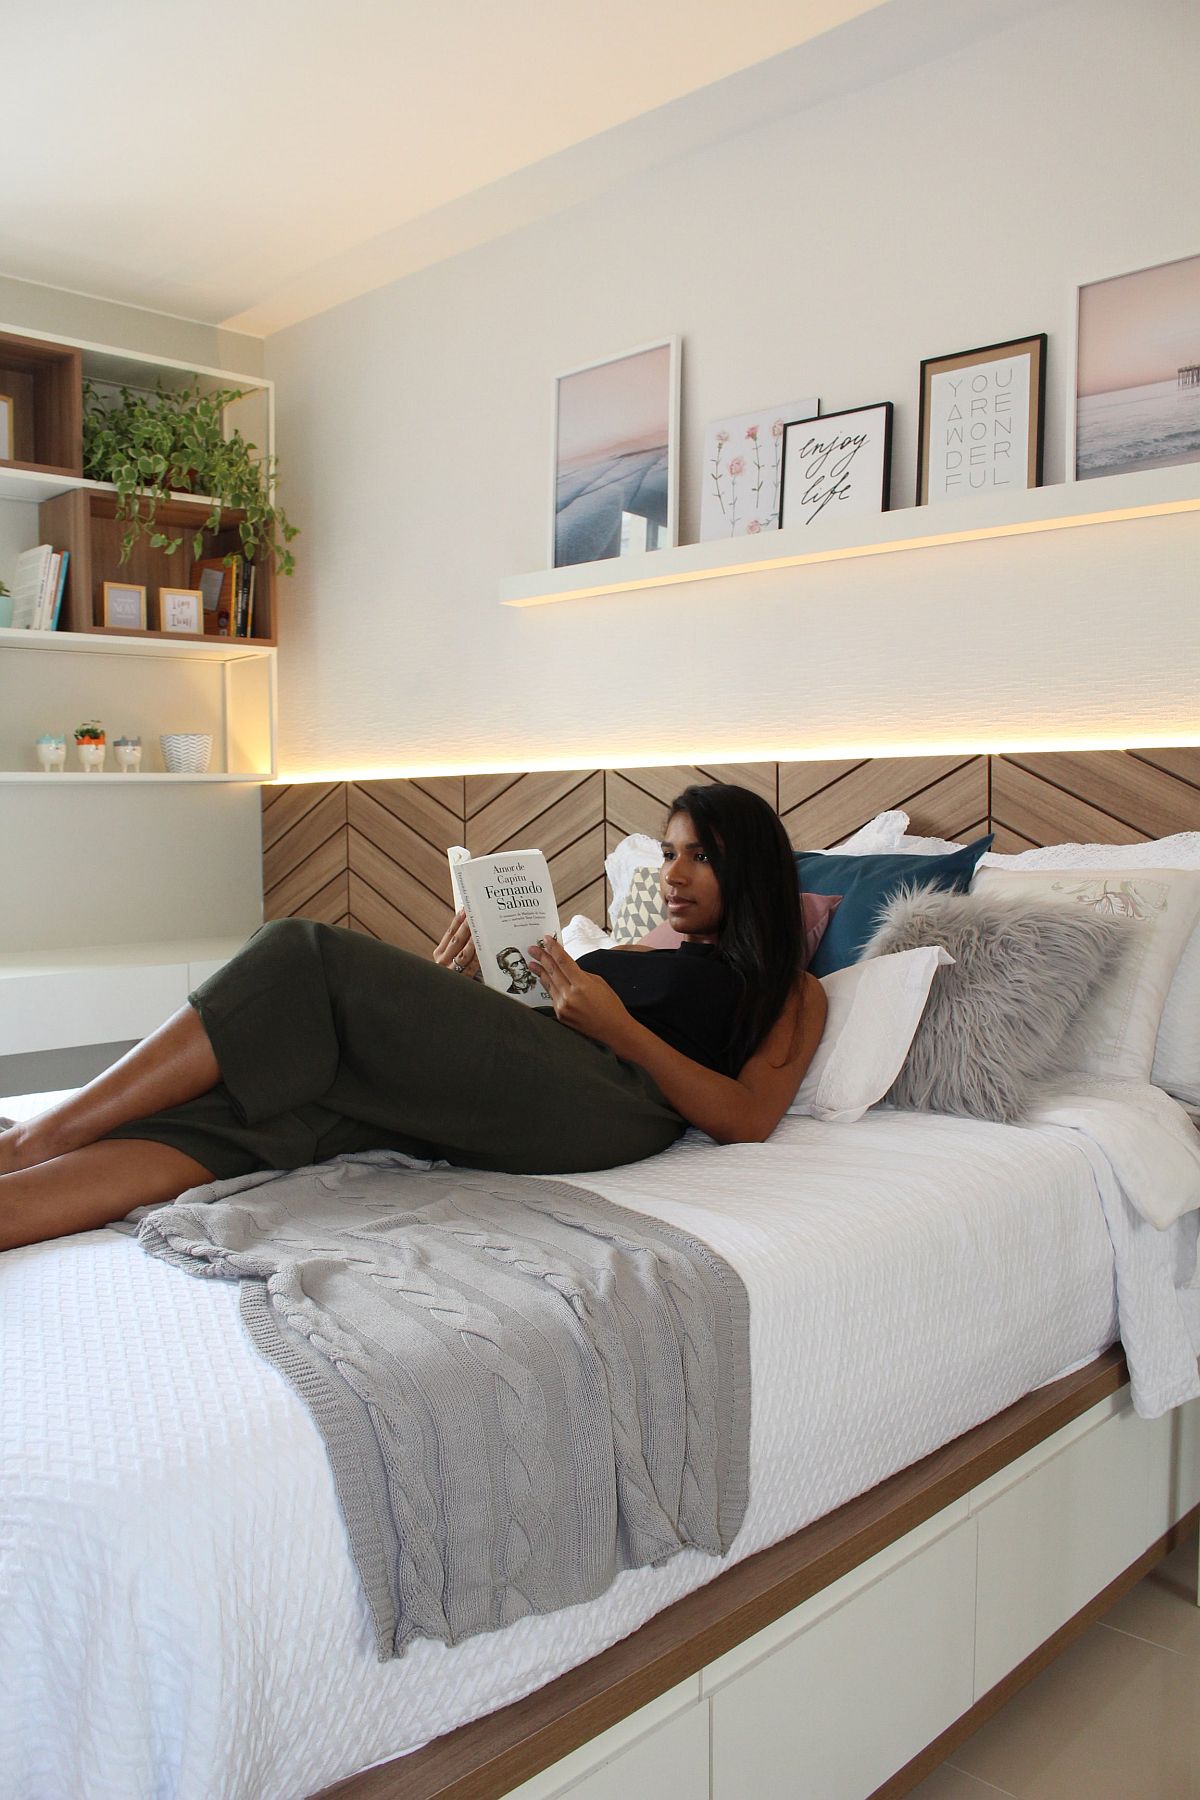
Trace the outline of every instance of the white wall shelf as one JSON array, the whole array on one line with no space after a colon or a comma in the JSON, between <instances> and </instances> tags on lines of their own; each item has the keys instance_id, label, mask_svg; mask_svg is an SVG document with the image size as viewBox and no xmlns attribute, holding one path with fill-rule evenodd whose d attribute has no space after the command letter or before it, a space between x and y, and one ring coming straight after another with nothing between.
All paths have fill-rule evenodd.
<instances>
[{"instance_id":1,"label":"white wall shelf","mask_svg":"<svg viewBox=\"0 0 1200 1800\"><path fill-rule=\"evenodd\" d=\"M0 786L49 780L56 784L84 782L90 785L119 783L127 788L140 784L251 782L261 784L269 778L262 773L239 773L173 774L160 771L140 771L135 775L126 775L118 771L114 773L106 769L103 773L91 774L69 770L57 771L52 774L39 770L0 771Z\"/></svg>"},{"instance_id":2,"label":"white wall shelf","mask_svg":"<svg viewBox=\"0 0 1200 1800\"><path fill-rule=\"evenodd\" d=\"M182 658L193 661L216 662L222 664L275 658L274 647L250 640L215 637L200 639L181 636L176 639L149 635L66 631L35 631L0 627L0 650L16 650L118 656Z\"/></svg>"},{"instance_id":3,"label":"white wall shelf","mask_svg":"<svg viewBox=\"0 0 1200 1800\"><path fill-rule=\"evenodd\" d=\"M754 537L711 541L508 578L500 584L500 603L514 608L544 605L814 564L1200 510L1200 464L1194 464L1058 484L1012 495L960 500L890 511L875 517L786 529Z\"/></svg>"},{"instance_id":4,"label":"white wall shelf","mask_svg":"<svg viewBox=\"0 0 1200 1800\"><path fill-rule=\"evenodd\" d=\"M0 686L5 698L0 714L0 785L97 783L137 788L143 784L261 783L275 776L277 654L274 647L231 639L184 639L97 633L39 632L0 628ZM70 733L83 717L101 720L111 741L120 733L141 735L144 747L143 770L133 776L111 768L92 776L75 769ZM160 769L159 735L176 730L210 732L213 739L212 768L206 774L169 774ZM68 738L68 766L50 775L36 767L35 740L45 731L63 732Z\"/></svg>"},{"instance_id":5,"label":"white wall shelf","mask_svg":"<svg viewBox=\"0 0 1200 1800\"><path fill-rule=\"evenodd\" d=\"M0 786L51 780L73 788L84 781L132 783L144 790L164 784L260 783L275 776L277 663L273 642L273 604L266 604L261 639L171 636L86 629L35 631L0 628ZM91 590L95 523L111 514L111 502L63 496L114 496L115 486L56 469L0 465L0 574L8 575L17 555L54 531L56 547L72 549L72 576L80 568L85 587ZM150 392L158 383L176 390L198 381L202 389L239 388L245 397L227 408L228 419L269 452L273 442L273 385L263 378L73 339L22 330L12 336L79 351L83 377L107 391L123 385ZM90 777L72 767L70 734L82 718L101 719L111 741L119 734L140 734L144 745L143 770L134 777L111 770ZM169 731L208 731L214 740L210 773L176 776L162 771L158 737ZM35 739L48 730L68 736L68 770L48 777L36 766ZM203 496L180 495L174 512L200 521L214 503ZM69 580L63 625L81 622L74 612ZM90 622L95 595L85 594L83 614ZM60 459L69 470L77 448Z\"/></svg>"},{"instance_id":6,"label":"white wall shelf","mask_svg":"<svg viewBox=\"0 0 1200 1800\"><path fill-rule=\"evenodd\" d=\"M103 494L116 494L117 490L114 484L63 473L44 472L0 465L0 499L39 503L67 492L79 490ZM215 502L209 497L179 492L170 497L201 507L211 507Z\"/></svg>"}]
</instances>

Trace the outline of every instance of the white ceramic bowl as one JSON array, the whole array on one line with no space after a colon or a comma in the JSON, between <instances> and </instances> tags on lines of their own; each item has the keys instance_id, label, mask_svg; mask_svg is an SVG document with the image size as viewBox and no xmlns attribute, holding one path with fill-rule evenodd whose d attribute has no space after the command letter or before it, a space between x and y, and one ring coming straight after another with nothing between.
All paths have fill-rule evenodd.
<instances>
[{"instance_id":1,"label":"white ceramic bowl","mask_svg":"<svg viewBox=\"0 0 1200 1800\"><path fill-rule=\"evenodd\" d=\"M206 772L211 754L212 735L204 733L172 733L160 735L160 745L167 772L179 774L197 774Z\"/></svg>"}]
</instances>

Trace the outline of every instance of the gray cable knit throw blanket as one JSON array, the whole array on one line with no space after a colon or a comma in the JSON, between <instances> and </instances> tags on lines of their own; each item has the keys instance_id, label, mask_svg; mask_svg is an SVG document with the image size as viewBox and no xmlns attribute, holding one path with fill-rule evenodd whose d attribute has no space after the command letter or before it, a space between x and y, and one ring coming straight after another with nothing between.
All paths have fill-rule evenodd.
<instances>
[{"instance_id":1,"label":"gray cable knit throw blanket","mask_svg":"<svg viewBox=\"0 0 1200 1800\"><path fill-rule=\"evenodd\" d=\"M147 1251L192 1274L240 1281L242 1318L256 1347L295 1386L323 1434L383 1662L423 1635L448 1642L596 1597L622 1569L660 1563L685 1546L720 1555L733 1541L747 1501L749 1412L748 1298L738 1275L704 1242L563 1181L450 1169L415 1169L395 1154L375 1152L285 1174L259 1174L199 1187L168 1206L141 1210L122 1225Z\"/></svg>"}]
</instances>

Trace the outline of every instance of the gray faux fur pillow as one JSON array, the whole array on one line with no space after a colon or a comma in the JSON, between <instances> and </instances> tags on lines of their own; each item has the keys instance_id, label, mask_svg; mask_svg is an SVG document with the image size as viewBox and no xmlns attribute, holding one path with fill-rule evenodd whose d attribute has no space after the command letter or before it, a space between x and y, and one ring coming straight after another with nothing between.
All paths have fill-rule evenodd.
<instances>
[{"instance_id":1,"label":"gray faux fur pillow","mask_svg":"<svg viewBox=\"0 0 1200 1800\"><path fill-rule=\"evenodd\" d=\"M1114 973L1125 951L1125 932L1120 921L1055 902L918 888L900 891L885 905L864 957L929 945L943 945L956 962L939 970L903 1069L885 1099L895 1106L1011 1122L1025 1114L1035 1086L1056 1070L1056 1054L1090 994Z\"/></svg>"}]
</instances>

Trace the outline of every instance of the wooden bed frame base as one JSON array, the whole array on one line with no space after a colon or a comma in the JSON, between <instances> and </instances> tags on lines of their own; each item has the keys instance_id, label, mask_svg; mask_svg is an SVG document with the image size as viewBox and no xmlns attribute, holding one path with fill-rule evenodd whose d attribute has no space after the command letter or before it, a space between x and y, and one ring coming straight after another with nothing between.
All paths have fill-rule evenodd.
<instances>
[{"instance_id":1,"label":"wooden bed frame base","mask_svg":"<svg viewBox=\"0 0 1200 1800\"><path fill-rule=\"evenodd\" d=\"M321 1800L495 1800L712 1664L981 1486L1125 1388L1129 1377L1123 1353L1114 1346L1085 1367L1026 1397L959 1438L783 1541L751 1557L660 1613L627 1638L513 1705L451 1732L419 1750L323 1789ZM1200 1516L1200 1403L1192 1403L1198 1444L1181 1459L1198 1467L1183 1470L1175 1439L1164 1463L1185 1510L1136 1557L927 1745L877 1787L872 1800L889 1800L908 1791L1175 1544ZM1169 1418L1145 1429L1176 1429ZM558 1791L553 1779L537 1795Z\"/></svg>"}]
</instances>

